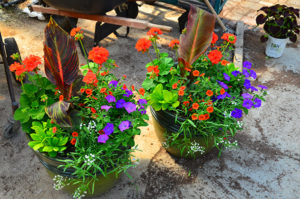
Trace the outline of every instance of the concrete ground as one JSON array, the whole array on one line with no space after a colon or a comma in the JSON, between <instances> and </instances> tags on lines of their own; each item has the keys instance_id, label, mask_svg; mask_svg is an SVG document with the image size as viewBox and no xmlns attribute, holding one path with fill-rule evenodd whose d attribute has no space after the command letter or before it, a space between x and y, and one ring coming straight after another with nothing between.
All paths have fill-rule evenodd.
<instances>
[{"instance_id":1,"label":"concrete ground","mask_svg":"<svg viewBox=\"0 0 300 199\"><path fill-rule=\"evenodd\" d=\"M253 0L229 0L221 14L228 26L234 29L236 21L242 20L246 23L244 51L244 59L253 62L255 69L258 73L258 81L268 86L268 96L260 109L251 110L243 120L245 128L235 136L239 143L239 148L225 150L220 158L216 157L218 152L214 150L203 158L192 160L179 159L171 156L163 149L156 136L150 119L149 126L142 129L142 134L136 137L136 142L141 150L135 154L139 161L135 168L128 170L133 180L124 175L113 188L97 199L184 199L201 198L205 199L226 198L247 198L298 199L300 194L300 132L299 128L300 114L300 78L299 41L295 44L289 43L282 57L278 59L266 58L264 52L264 44L259 42L260 30L252 25L259 5L277 3L279 0L267 0L263 1ZM27 145L24 135L20 131L15 137L8 139L0 138L0 199L67 199L72 197L63 192L52 189L52 180L48 176L44 168ZM30 54L42 55L43 29L46 23L34 20L16 10L5 11L0 9L0 30L4 37L16 37L23 58ZM110 51L111 58L115 59L121 70L118 75L124 74L128 76L128 84L135 84L138 88L144 78L146 71L144 67L148 60L135 51L134 46L138 39L145 36L146 31L132 30L128 38L116 38L113 34L99 43ZM174 31L161 37L162 49L167 49L167 45L170 40L179 36L177 22L180 11L174 11L149 5L143 5L140 9L139 18L174 27ZM2 64L0 70L0 105L1 115L0 128L2 133L7 119L11 114L10 103ZM93 33L94 22L80 20L78 25ZM299 0L282 0L289 5L300 7ZM85 40L88 49L92 48L92 37L88 34ZM126 31L122 27L121 34ZM16 88L18 94L21 90Z\"/></svg>"}]
</instances>

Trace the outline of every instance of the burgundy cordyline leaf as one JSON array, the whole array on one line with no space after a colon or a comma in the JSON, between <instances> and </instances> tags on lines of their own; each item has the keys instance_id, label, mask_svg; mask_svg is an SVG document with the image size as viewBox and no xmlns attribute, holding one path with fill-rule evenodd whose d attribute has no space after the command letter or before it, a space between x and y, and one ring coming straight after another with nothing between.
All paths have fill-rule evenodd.
<instances>
[{"instance_id":1,"label":"burgundy cordyline leaf","mask_svg":"<svg viewBox=\"0 0 300 199\"><path fill-rule=\"evenodd\" d=\"M70 99L72 88L72 84L75 80L78 74L79 69L78 64L79 66L78 55L76 49L75 41L62 29L58 26L51 17L49 22L45 29L44 55L45 67L45 72L48 78L51 82L57 86L62 93L65 99Z\"/></svg>"},{"instance_id":2,"label":"burgundy cordyline leaf","mask_svg":"<svg viewBox=\"0 0 300 199\"><path fill-rule=\"evenodd\" d=\"M212 34L214 30L215 20L215 16L199 8L192 6L191 5L190 10L188 17L188 23L186 28L186 32L180 36L180 44L178 52L180 58L184 59L190 65L194 63L199 57L210 45L212 37Z\"/></svg>"},{"instance_id":3,"label":"burgundy cordyline leaf","mask_svg":"<svg viewBox=\"0 0 300 199\"><path fill-rule=\"evenodd\" d=\"M72 125L71 118L68 114L67 111L69 110L70 104L69 102L62 101L58 101L50 106L45 108L45 111L49 117L55 121L58 124L62 127L71 127Z\"/></svg>"},{"instance_id":4,"label":"burgundy cordyline leaf","mask_svg":"<svg viewBox=\"0 0 300 199\"><path fill-rule=\"evenodd\" d=\"M256 17L256 21L257 25L262 24L266 21L267 17L263 14L261 14Z\"/></svg>"}]
</instances>

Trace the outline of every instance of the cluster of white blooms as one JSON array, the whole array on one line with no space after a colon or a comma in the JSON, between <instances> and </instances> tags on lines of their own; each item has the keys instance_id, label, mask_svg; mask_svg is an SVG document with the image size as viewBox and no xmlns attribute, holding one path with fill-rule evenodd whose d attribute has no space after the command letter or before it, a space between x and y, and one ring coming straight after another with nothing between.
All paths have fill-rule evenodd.
<instances>
[{"instance_id":1,"label":"cluster of white blooms","mask_svg":"<svg viewBox=\"0 0 300 199\"><path fill-rule=\"evenodd\" d=\"M61 190L65 185L63 181L64 181L64 180L63 176L57 175L55 175L53 179L54 182L53 187L55 190Z\"/></svg>"},{"instance_id":2,"label":"cluster of white blooms","mask_svg":"<svg viewBox=\"0 0 300 199\"><path fill-rule=\"evenodd\" d=\"M235 101L231 101L231 104L236 105L237 105L237 102Z\"/></svg>"},{"instance_id":3,"label":"cluster of white blooms","mask_svg":"<svg viewBox=\"0 0 300 199\"><path fill-rule=\"evenodd\" d=\"M73 198L76 199L80 199L85 197L87 193L87 191L82 191L80 187L76 189L73 195Z\"/></svg>"},{"instance_id":4,"label":"cluster of white blooms","mask_svg":"<svg viewBox=\"0 0 300 199\"><path fill-rule=\"evenodd\" d=\"M231 142L227 139L223 139L221 137L218 141L217 139L217 143L218 147L220 144L224 144L225 147L234 147L238 146L238 142L237 141Z\"/></svg>"},{"instance_id":5,"label":"cluster of white blooms","mask_svg":"<svg viewBox=\"0 0 300 199\"><path fill-rule=\"evenodd\" d=\"M205 148L201 146L200 145L200 144L196 142L192 142L190 148L191 151L195 153L198 152L200 152L202 155L205 151Z\"/></svg>"},{"instance_id":6,"label":"cluster of white blooms","mask_svg":"<svg viewBox=\"0 0 300 199\"><path fill-rule=\"evenodd\" d=\"M88 129L91 133L92 130L96 130L96 122L93 120L89 122L87 126ZM80 123L80 128L81 130L83 126L86 126L86 124L82 123Z\"/></svg>"},{"instance_id":7,"label":"cluster of white blooms","mask_svg":"<svg viewBox=\"0 0 300 199\"><path fill-rule=\"evenodd\" d=\"M89 167L95 160L95 155L93 154L88 154L90 155L85 155L84 158L85 164L86 162Z\"/></svg>"},{"instance_id":8,"label":"cluster of white blooms","mask_svg":"<svg viewBox=\"0 0 300 199\"><path fill-rule=\"evenodd\" d=\"M225 110L223 114L225 118L231 117L231 113L229 111L229 113L226 111Z\"/></svg>"},{"instance_id":9,"label":"cluster of white blooms","mask_svg":"<svg viewBox=\"0 0 300 199\"><path fill-rule=\"evenodd\" d=\"M243 122L241 121L237 121L237 124L239 128L242 128L243 126Z\"/></svg>"}]
</instances>

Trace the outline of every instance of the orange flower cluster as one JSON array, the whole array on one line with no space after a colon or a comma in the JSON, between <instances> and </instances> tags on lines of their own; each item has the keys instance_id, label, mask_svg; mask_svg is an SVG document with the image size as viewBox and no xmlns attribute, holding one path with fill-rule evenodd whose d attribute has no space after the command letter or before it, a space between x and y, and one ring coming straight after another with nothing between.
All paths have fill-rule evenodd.
<instances>
[{"instance_id":1,"label":"orange flower cluster","mask_svg":"<svg viewBox=\"0 0 300 199\"><path fill-rule=\"evenodd\" d=\"M218 50L213 50L209 52L208 57L212 63L213 64L218 64L220 61L222 57L222 53Z\"/></svg>"},{"instance_id":2,"label":"orange flower cluster","mask_svg":"<svg viewBox=\"0 0 300 199\"><path fill-rule=\"evenodd\" d=\"M87 84L96 84L98 81L96 77L96 74L93 73L92 70L89 70L86 75L86 77L85 75L82 81L86 83Z\"/></svg>"},{"instance_id":3,"label":"orange flower cluster","mask_svg":"<svg viewBox=\"0 0 300 199\"><path fill-rule=\"evenodd\" d=\"M180 41L179 43L179 40L175 39L173 40L169 43L169 47L173 49L177 49L179 45Z\"/></svg>"},{"instance_id":4,"label":"orange flower cluster","mask_svg":"<svg viewBox=\"0 0 300 199\"><path fill-rule=\"evenodd\" d=\"M14 63L10 65L10 71L14 72L15 70L16 75L19 76L23 73L27 71L26 70L25 66L17 62L14 62Z\"/></svg>"},{"instance_id":5,"label":"orange flower cluster","mask_svg":"<svg viewBox=\"0 0 300 199\"><path fill-rule=\"evenodd\" d=\"M145 89L144 88L140 88L139 91L139 92L143 97L145 93Z\"/></svg>"},{"instance_id":6,"label":"orange flower cluster","mask_svg":"<svg viewBox=\"0 0 300 199\"><path fill-rule=\"evenodd\" d=\"M207 90L206 95L208 96L212 96L213 94L213 92L211 90Z\"/></svg>"},{"instance_id":7,"label":"orange flower cluster","mask_svg":"<svg viewBox=\"0 0 300 199\"><path fill-rule=\"evenodd\" d=\"M155 37L158 35L161 35L162 33L162 32L159 28L153 27L147 32L147 35Z\"/></svg>"},{"instance_id":8,"label":"orange flower cluster","mask_svg":"<svg viewBox=\"0 0 300 199\"><path fill-rule=\"evenodd\" d=\"M197 77L198 75L199 77L200 73L198 70L194 70L192 74L193 74L193 76Z\"/></svg>"},{"instance_id":9,"label":"orange flower cluster","mask_svg":"<svg viewBox=\"0 0 300 199\"><path fill-rule=\"evenodd\" d=\"M143 53L147 52L148 50L151 46L152 45L150 40L149 40L145 38L142 38L138 40L135 47L139 53L141 51Z\"/></svg>"},{"instance_id":10,"label":"orange flower cluster","mask_svg":"<svg viewBox=\"0 0 300 199\"><path fill-rule=\"evenodd\" d=\"M41 58L37 56L33 55L30 55L23 60L23 64L24 64L27 71L29 72L34 71L37 67L39 65L42 63L41 60Z\"/></svg>"},{"instance_id":11,"label":"orange flower cluster","mask_svg":"<svg viewBox=\"0 0 300 199\"><path fill-rule=\"evenodd\" d=\"M147 69L148 72L154 72L152 73L156 74L156 76L159 76L159 72L160 72L157 65L155 66L149 66Z\"/></svg>"},{"instance_id":12,"label":"orange flower cluster","mask_svg":"<svg viewBox=\"0 0 300 199\"><path fill-rule=\"evenodd\" d=\"M71 36L75 38L75 40L81 39L82 41L83 37L83 32L80 27L75 27L77 28L73 28L70 33Z\"/></svg>"},{"instance_id":13,"label":"orange flower cluster","mask_svg":"<svg viewBox=\"0 0 300 199\"><path fill-rule=\"evenodd\" d=\"M218 39L218 35L213 32L211 44L215 44Z\"/></svg>"},{"instance_id":14,"label":"orange flower cluster","mask_svg":"<svg viewBox=\"0 0 300 199\"><path fill-rule=\"evenodd\" d=\"M221 65L225 66L230 62L226 60L222 60L221 63Z\"/></svg>"},{"instance_id":15,"label":"orange flower cluster","mask_svg":"<svg viewBox=\"0 0 300 199\"><path fill-rule=\"evenodd\" d=\"M178 95L181 96L185 95L184 94L184 91L186 87L185 86L181 86L179 92L178 90Z\"/></svg>"},{"instance_id":16,"label":"orange flower cluster","mask_svg":"<svg viewBox=\"0 0 300 199\"><path fill-rule=\"evenodd\" d=\"M102 47L97 47L99 46L95 47L90 51L88 55L88 59L92 60L94 62L100 65L104 63L108 59L109 53L110 52L106 49Z\"/></svg>"},{"instance_id":17,"label":"orange flower cluster","mask_svg":"<svg viewBox=\"0 0 300 199\"><path fill-rule=\"evenodd\" d=\"M224 33L221 38L222 39L232 44L235 44L236 40L236 36L234 34L228 33Z\"/></svg>"}]
</instances>

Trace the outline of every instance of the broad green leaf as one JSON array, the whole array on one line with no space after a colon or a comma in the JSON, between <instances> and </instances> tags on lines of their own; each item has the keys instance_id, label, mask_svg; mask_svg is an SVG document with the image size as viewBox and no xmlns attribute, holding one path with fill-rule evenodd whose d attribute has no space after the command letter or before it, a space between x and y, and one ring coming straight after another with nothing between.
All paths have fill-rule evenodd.
<instances>
[{"instance_id":1,"label":"broad green leaf","mask_svg":"<svg viewBox=\"0 0 300 199\"><path fill-rule=\"evenodd\" d=\"M58 101L60 102L57 102L48 107L45 108L45 111L49 117L55 121L58 124L62 127L71 127L72 125L71 119L68 113L66 112L69 110L70 104L69 102L62 101Z\"/></svg>"},{"instance_id":2,"label":"broad green leaf","mask_svg":"<svg viewBox=\"0 0 300 199\"><path fill-rule=\"evenodd\" d=\"M147 90L152 88L153 87L154 87L153 79L147 79L149 78L145 79L143 83L142 82L142 87L146 89Z\"/></svg>"},{"instance_id":3,"label":"broad green leaf","mask_svg":"<svg viewBox=\"0 0 300 199\"><path fill-rule=\"evenodd\" d=\"M60 138L58 145L59 146L64 146L68 141L68 137L63 137L65 138Z\"/></svg>"},{"instance_id":4,"label":"broad green leaf","mask_svg":"<svg viewBox=\"0 0 300 199\"><path fill-rule=\"evenodd\" d=\"M199 8L191 6L188 18L187 29L185 33L181 34L180 39L180 43L178 51L179 57L183 59L191 66L199 57L209 46L211 42L212 34L214 30L215 20L215 16Z\"/></svg>"},{"instance_id":5,"label":"broad green leaf","mask_svg":"<svg viewBox=\"0 0 300 199\"><path fill-rule=\"evenodd\" d=\"M15 111L14 115L14 119L20 121L22 123L23 123L27 122L30 118L29 114L27 113L26 109L19 108Z\"/></svg>"},{"instance_id":6,"label":"broad green leaf","mask_svg":"<svg viewBox=\"0 0 300 199\"><path fill-rule=\"evenodd\" d=\"M30 141L29 143L28 141L28 146L30 146L32 148L36 145L40 143L40 141Z\"/></svg>"},{"instance_id":7,"label":"broad green leaf","mask_svg":"<svg viewBox=\"0 0 300 199\"><path fill-rule=\"evenodd\" d=\"M163 91L164 101L168 102L172 101L173 97L172 93L169 91L165 90Z\"/></svg>"},{"instance_id":8,"label":"broad green leaf","mask_svg":"<svg viewBox=\"0 0 300 199\"><path fill-rule=\"evenodd\" d=\"M176 102L172 104L173 109L174 108L177 108L180 104L179 100L178 102L177 100Z\"/></svg>"},{"instance_id":9,"label":"broad green leaf","mask_svg":"<svg viewBox=\"0 0 300 199\"><path fill-rule=\"evenodd\" d=\"M31 107L35 108L39 107L39 102L36 100L31 103Z\"/></svg>"},{"instance_id":10,"label":"broad green leaf","mask_svg":"<svg viewBox=\"0 0 300 199\"><path fill-rule=\"evenodd\" d=\"M34 133L30 134L31 138L35 141L41 140L41 137L37 134L32 134Z\"/></svg>"},{"instance_id":11,"label":"broad green leaf","mask_svg":"<svg viewBox=\"0 0 300 199\"><path fill-rule=\"evenodd\" d=\"M49 152L53 151L53 147L51 146L46 146L43 148L43 152Z\"/></svg>"},{"instance_id":12,"label":"broad green leaf","mask_svg":"<svg viewBox=\"0 0 300 199\"><path fill-rule=\"evenodd\" d=\"M31 102L29 98L26 94L22 94L20 97L20 103L21 107L25 107L30 105L30 101Z\"/></svg>"},{"instance_id":13,"label":"broad green leaf","mask_svg":"<svg viewBox=\"0 0 300 199\"><path fill-rule=\"evenodd\" d=\"M36 151L40 148L44 146L44 144L42 143L38 143L40 144L37 144L32 147L34 151L35 149Z\"/></svg>"},{"instance_id":14,"label":"broad green leaf","mask_svg":"<svg viewBox=\"0 0 300 199\"><path fill-rule=\"evenodd\" d=\"M35 94L37 91L38 93L38 87L32 84L24 84L23 87L24 92L28 95L32 95L31 96Z\"/></svg>"},{"instance_id":15,"label":"broad green leaf","mask_svg":"<svg viewBox=\"0 0 300 199\"><path fill-rule=\"evenodd\" d=\"M68 33L58 26L54 20L50 18L49 22L45 29L44 55L45 71L46 75L51 82L57 86L62 93L66 100L70 98L70 91L72 88L72 84L76 78L78 74L79 68L79 61L75 43L74 39L70 37Z\"/></svg>"}]
</instances>

